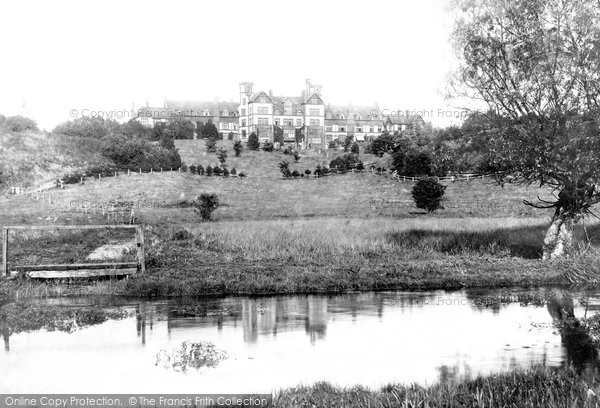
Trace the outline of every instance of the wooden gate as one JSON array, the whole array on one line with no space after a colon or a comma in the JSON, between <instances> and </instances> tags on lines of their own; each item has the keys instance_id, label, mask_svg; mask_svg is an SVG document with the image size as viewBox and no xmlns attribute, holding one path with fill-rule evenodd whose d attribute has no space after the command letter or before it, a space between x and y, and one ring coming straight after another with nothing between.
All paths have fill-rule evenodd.
<instances>
[{"instance_id":1,"label":"wooden gate","mask_svg":"<svg viewBox=\"0 0 600 408\"><path fill-rule=\"evenodd\" d=\"M145 273L144 242L143 228L139 225L77 225L61 226L50 225L46 226L6 226L2 227L2 264L0 272L2 276L9 278L24 275L33 278L76 278L106 276L119 276L130 275L138 272ZM136 234L137 262L117 262L70 264L27 265L15 267L13 271L8 269L9 239L9 231L24 230L84 230L86 229L135 229Z\"/></svg>"}]
</instances>

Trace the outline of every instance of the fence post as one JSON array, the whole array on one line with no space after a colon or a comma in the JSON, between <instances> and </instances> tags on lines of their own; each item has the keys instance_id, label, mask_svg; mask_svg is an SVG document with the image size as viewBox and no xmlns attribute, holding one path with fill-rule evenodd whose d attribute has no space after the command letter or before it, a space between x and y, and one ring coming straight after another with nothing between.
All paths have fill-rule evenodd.
<instances>
[{"instance_id":1,"label":"fence post","mask_svg":"<svg viewBox=\"0 0 600 408\"><path fill-rule=\"evenodd\" d=\"M3 244L2 248L3 256L2 267L2 271L1 271L3 276L9 277L8 266L7 268L8 246L8 229L4 228L3 227L2 234L2 240Z\"/></svg>"},{"instance_id":2,"label":"fence post","mask_svg":"<svg viewBox=\"0 0 600 408\"><path fill-rule=\"evenodd\" d=\"M141 226L137 226L136 230L137 252L138 262L140 266L140 272L143 273L145 272L145 268L144 245L144 238L143 231Z\"/></svg>"}]
</instances>

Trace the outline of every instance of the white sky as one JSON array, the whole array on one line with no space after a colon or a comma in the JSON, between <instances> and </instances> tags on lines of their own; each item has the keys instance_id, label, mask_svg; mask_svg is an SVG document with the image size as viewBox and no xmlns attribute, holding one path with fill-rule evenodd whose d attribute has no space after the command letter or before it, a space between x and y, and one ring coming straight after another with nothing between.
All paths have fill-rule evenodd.
<instances>
[{"instance_id":1,"label":"white sky","mask_svg":"<svg viewBox=\"0 0 600 408\"><path fill-rule=\"evenodd\" d=\"M446 7L447 0L293 1L126 1L83 2L79 1L15 1L0 2L0 112L6 115L26 113L47 129L70 118L70 110L117 111L130 110L132 102L160 106L165 97L173 99L211 100L215 98L238 101L238 83L245 80L254 82L256 89L282 94L300 95L306 77L323 86L323 96L326 103L359 105L377 102L382 109L434 110L433 117L425 119L439 125L446 124L438 114L438 109L449 110L441 95L453 55L448 42L452 19Z\"/></svg>"}]
</instances>

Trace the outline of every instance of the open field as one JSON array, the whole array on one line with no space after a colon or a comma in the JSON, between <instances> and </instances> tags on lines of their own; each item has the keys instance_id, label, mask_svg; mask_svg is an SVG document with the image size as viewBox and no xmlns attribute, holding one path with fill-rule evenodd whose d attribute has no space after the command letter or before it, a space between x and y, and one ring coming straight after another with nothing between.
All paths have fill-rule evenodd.
<instances>
[{"instance_id":1,"label":"open field","mask_svg":"<svg viewBox=\"0 0 600 408\"><path fill-rule=\"evenodd\" d=\"M122 281L100 281L90 287L73 289L83 291L77 293L102 293L153 296L213 296L245 294L337 293L349 291L478 287L559 285L568 283L564 276L573 266L597 273L597 250L600 239L600 225L588 225L587 232L595 247L567 261L543 262L539 260L546 227L543 220L532 218L480 218L474 219L422 217L409 219L364 219L330 218L236 221L146 226L146 250L147 272ZM63 287L24 281L11 288L22 295L33 294L48 295L66 293ZM583 245L584 232L579 228L577 232L577 242ZM86 253L91 249L86 247L81 250ZM78 255L66 252L71 257Z\"/></svg>"}]
</instances>

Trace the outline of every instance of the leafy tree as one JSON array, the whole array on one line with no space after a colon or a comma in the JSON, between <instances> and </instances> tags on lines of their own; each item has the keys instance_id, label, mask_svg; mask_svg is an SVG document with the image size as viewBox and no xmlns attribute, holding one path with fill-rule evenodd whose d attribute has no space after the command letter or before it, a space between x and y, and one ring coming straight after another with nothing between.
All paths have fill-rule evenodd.
<instances>
[{"instance_id":1,"label":"leafy tree","mask_svg":"<svg viewBox=\"0 0 600 408\"><path fill-rule=\"evenodd\" d=\"M412 190L412 197L417 207L418 208L427 210L429 213L433 212L441 207L441 203L444 197L446 187L435 180L427 178L428 179L419 179L415 184Z\"/></svg>"},{"instance_id":2,"label":"leafy tree","mask_svg":"<svg viewBox=\"0 0 600 408\"><path fill-rule=\"evenodd\" d=\"M211 219L212 214L219 206L219 200L216 194L203 193L191 202L194 208L194 210L200 214L203 220L207 221Z\"/></svg>"},{"instance_id":3,"label":"leafy tree","mask_svg":"<svg viewBox=\"0 0 600 408\"><path fill-rule=\"evenodd\" d=\"M337 145L336 141L332 140L333 141L330 141L328 145L328 149L337 149Z\"/></svg>"},{"instance_id":4,"label":"leafy tree","mask_svg":"<svg viewBox=\"0 0 600 408\"><path fill-rule=\"evenodd\" d=\"M162 134L159 145L164 148L168 150L172 150L175 149L175 145L174 141L173 132L169 130L167 130Z\"/></svg>"},{"instance_id":5,"label":"leafy tree","mask_svg":"<svg viewBox=\"0 0 600 408\"><path fill-rule=\"evenodd\" d=\"M294 171L291 174L291 176L295 178L300 177L301 174L296 170L292 170Z\"/></svg>"},{"instance_id":6,"label":"leafy tree","mask_svg":"<svg viewBox=\"0 0 600 408\"><path fill-rule=\"evenodd\" d=\"M345 173L352 169L362 170L364 167L357 154L347 153L332 159L328 168L333 169L340 173ZM321 172L324 170L318 168L319 172ZM315 174L317 174L317 170L315 170Z\"/></svg>"},{"instance_id":7,"label":"leafy tree","mask_svg":"<svg viewBox=\"0 0 600 408\"><path fill-rule=\"evenodd\" d=\"M238 140L234 142L233 146L234 152L236 157L240 157L241 153L243 149L242 142L239 140Z\"/></svg>"},{"instance_id":8,"label":"leafy tree","mask_svg":"<svg viewBox=\"0 0 600 408\"><path fill-rule=\"evenodd\" d=\"M205 172L206 176L212 176L213 172L213 169L209 164L206 168Z\"/></svg>"},{"instance_id":9,"label":"leafy tree","mask_svg":"<svg viewBox=\"0 0 600 408\"><path fill-rule=\"evenodd\" d=\"M197 174L197 170L196 166L192 165L190 166L189 167L189 173L192 174Z\"/></svg>"},{"instance_id":10,"label":"leafy tree","mask_svg":"<svg viewBox=\"0 0 600 408\"><path fill-rule=\"evenodd\" d=\"M296 145L300 145L305 139L305 126L303 125L302 127L298 128L295 129L295 141Z\"/></svg>"},{"instance_id":11,"label":"leafy tree","mask_svg":"<svg viewBox=\"0 0 600 408\"><path fill-rule=\"evenodd\" d=\"M210 139L215 141L219 139L220 138L219 133L216 127L212 122L213 121L209 120L208 123L203 126L201 130L202 138L206 139Z\"/></svg>"},{"instance_id":12,"label":"leafy tree","mask_svg":"<svg viewBox=\"0 0 600 408\"><path fill-rule=\"evenodd\" d=\"M202 165L203 164L198 164L198 166L196 166L196 170L197 174L202 175L204 174L205 170Z\"/></svg>"},{"instance_id":13,"label":"leafy tree","mask_svg":"<svg viewBox=\"0 0 600 408\"><path fill-rule=\"evenodd\" d=\"M284 141L284 135L283 128L279 126L274 126L274 143L279 143L280 146L283 145Z\"/></svg>"},{"instance_id":14,"label":"leafy tree","mask_svg":"<svg viewBox=\"0 0 600 408\"><path fill-rule=\"evenodd\" d=\"M408 150L407 142L398 134L391 135L387 132L385 132L371 142L370 147L370 152L380 158L386 153L393 153L399 151L404 151Z\"/></svg>"},{"instance_id":15,"label":"leafy tree","mask_svg":"<svg viewBox=\"0 0 600 408\"><path fill-rule=\"evenodd\" d=\"M553 200L525 201L528 206L554 209L553 219L544 241L543 255L544 259L564 256L571 245L574 223L591 212L592 206L600 201L600 191L597 186L600 175L600 127L598 122L600 107L600 11L597 0L460 0L453 38L460 59L454 86L461 95L483 100L492 112L503 119L489 145L489 162L501 172L498 181L546 186L558 192Z\"/></svg>"},{"instance_id":16,"label":"leafy tree","mask_svg":"<svg viewBox=\"0 0 600 408\"><path fill-rule=\"evenodd\" d=\"M225 163L227 156L227 150L221 147L218 151L217 155L218 159L221 164Z\"/></svg>"},{"instance_id":17,"label":"leafy tree","mask_svg":"<svg viewBox=\"0 0 600 408\"><path fill-rule=\"evenodd\" d=\"M229 177L230 175L230 173L227 168L224 168L223 171L223 177Z\"/></svg>"},{"instance_id":18,"label":"leafy tree","mask_svg":"<svg viewBox=\"0 0 600 408\"><path fill-rule=\"evenodd\" d=\"M248 138L247 144L247 148L250 150L258 150L260 146L259 141L259 139L255 132L252 132Z\"/></svg>"},{"instance_id":19,"label":"leafy tree","mask_svg":"<svg viewBox=\"0 0 600 408\"><path fill-rule=\"evenodd\" d=\"M428 176L432 175L432 161L430 157L427 153L421 152L414 152L406 156L404 164L402 173L407 176Z\"/></svg>"},{"instance_id":20,"label":"leafy tree","mask_svg":"<svg viewBox=\"0 0 600 408\"><path fill-rule=\"evenodd\" d=\"M139 170L148 171L151 169L172 169L180 168L182 164L181 159L176 149L169 150L151 143L143 139L132 139L122 135L114 135L108 137L103 140L102 155L112 160L116 165L120 169Z\"/></svg>"},{"instance_id":21,"label":"leafy tree","mask_svg":"<svg viewBox=\"0 0 600 408\"><path fill-rule=\"evenodd\" d=\"M348 152L354 140L354 137L349 135L347 136L346 137L344 143L344 152Z\"/></svg>"},{"instance_id":22,"label":"leafy tree","mask_svg":"<svg viewBox=\"0 0 600 408\"><path fill-rule=\"evenodd\" d=\"M195 128L194 124L190 120L182 119L178 118L170 121L167 127L172 133L174 139L194 139Z\"/></svg>"},{"instance_id":23,"label":"leafy tree","mask_svg":"<svg viewBox=\"0 0 600 408\"><path fill-rule=\"evenodd\" d=\"M223 173L223 169L220 167L217 166L213 167L213 174L216 176L221 176Z\"/></svg>"},{"instance_id":24,"label":"leafy tree","mask_svg":"<svg viewBox=\"0 0 600 408\"><path fill-rule=\"evenodd\" d=\"M61 123L54 128L53 132L71 136L95 138L96 139L100 139L110 135L120 133L120 124L113 120L106 120L100 117L82 117Z\"/></svg>"},{"instance_id":25,"label":"leafy tree","mask_svg":"<svg viewBox=\"0 0 600 408\"><path fill-rule=\"evenodd\" d=\"M304 172L304 173L306 176L310 176L312 172L311 171L310 169L306 169Z\"/></svg>"},{"instance_id":26,"label":"leafy tree","mask_svg":"<svg viewBox=\"0 0 600 408\"><path fill-rule=\"evenodd\" d=\"M126 136L133 137L145 138L150 139L152 130L145 126L137 120L132 119L125 123L120 126L120 133Z\"/></svg>"},{"instance_id":27,"label":"leafy tree","mask_svg":"<svg viewBox=\"0 0 600 408\"><path fill-rule=\"evenodd\" d=\"M359 145L355 142L351 145L350 150L350 152L354 154L359 154L360 152Z\"/></svg>"}]
</instances>

